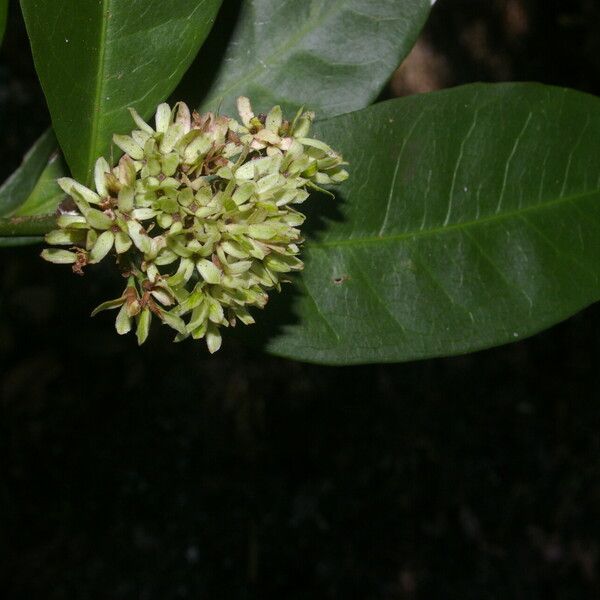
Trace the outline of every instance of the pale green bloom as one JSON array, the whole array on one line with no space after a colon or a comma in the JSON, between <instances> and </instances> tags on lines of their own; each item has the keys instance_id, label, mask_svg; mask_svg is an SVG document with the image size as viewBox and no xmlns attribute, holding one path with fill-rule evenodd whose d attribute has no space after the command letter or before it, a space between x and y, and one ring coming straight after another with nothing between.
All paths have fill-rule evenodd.
<instances>
[{"instance_id":1,"label":"pale green bloom","mask_svg":"<svg viewBox=\"0 0 600 600\"><path fill-rule=\"evenodd\" d=\"M266 306L268 291L286 281L286 274L304 267L298 256L302 240L299 228L305 217L293 208L306 200L311 189L339 183L348 177L341 156L324 143L308 137L314 114L300 111L291 122L284 120L280 106L273 107L266 116L255 115L247 97L237 99L241 122L221 115L191 113L186 104L179 102L172 109L165 103L157 108L154 129L131 108L131 114L138 128L129 135L115 135L112 140L125 153L113 169L104 158L99 158L94 169L94 191L67 177L57 181L78 208L59 217L58 229L45 236L49 245L69 247L43 250L42 257L55 263L72 264L75 272L111 256L129 282L120 298L103 303L95 311L117 308L116 330L121 335L135 329L139 344L146 340L153 316L177 332L176 340L205 338L210 353L221 348L220 328L255 322L247 308Z\"/></svg>"}]
</instances>

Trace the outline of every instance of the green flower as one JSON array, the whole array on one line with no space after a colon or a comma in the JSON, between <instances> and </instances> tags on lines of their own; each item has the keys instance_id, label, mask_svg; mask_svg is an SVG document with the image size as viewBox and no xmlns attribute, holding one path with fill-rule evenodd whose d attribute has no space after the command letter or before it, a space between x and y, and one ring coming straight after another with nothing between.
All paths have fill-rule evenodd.
<instances>
[{"instance_id":1,"label":"green flower","mask_svg":"<svg viewBox=\"0 0 600 600\"><path fill-rule=\"evenodd\" d=\"M163 103L157 109L154 129L130 108L137 129L129 135L115 135L112 140L125 153L114 168L102 157L96 161L93 191L70 178L57 180L77 208L58 217L58 229L46 235L47 244L68 248L47 248L41 255L50 262L69 264L80 275L85 267L112 256L122 274L129 280L121 297L103 303L92 313L117 308L116 330L121 335L135 329L139 344L146 340L153 316L177 332L176 340L205 338L210 353L221 347L220 327L255 323L248 308L263 308L268 300L267 292L287 281L287 274L304 268L298 255L303 241L299 228L305 217L293 207L307 200L310 190L341 182L348 177L342 157L321 141L308 137L314 114L300 111L292 121L285 121L278 105L266 115L255 115L247 98L237 99L241 122L211 113L192 113L181 101L172 108Z\"/></svg>"}]
</instances>

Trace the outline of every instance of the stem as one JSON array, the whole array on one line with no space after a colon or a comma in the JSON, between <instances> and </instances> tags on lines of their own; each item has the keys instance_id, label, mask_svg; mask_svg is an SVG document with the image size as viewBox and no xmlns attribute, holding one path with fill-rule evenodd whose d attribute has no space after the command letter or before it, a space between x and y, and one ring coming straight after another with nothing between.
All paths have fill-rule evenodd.
<instances>
[{"instance_id":1,"label":"stem","mask_svg":"<svg viewBox=\"0 0 600 600\"><path fill-rule=\"evenodd\" d=\"M27 238L41 236L56 228L56 216L52 214L27 217L16 217L0 218L0 237Z\"/></svg>"},{"instance_id":2,"label":"stem","mask_svg":"<svg viewBox=\"0 0 600 600\"><path fill-rule=\"evenodd\" d=\"M41 236L21 236L17 237L0 237L0 248L9 247L7 248L34 245L41 243L45 239Z\"/></svg>"}]
</instances>

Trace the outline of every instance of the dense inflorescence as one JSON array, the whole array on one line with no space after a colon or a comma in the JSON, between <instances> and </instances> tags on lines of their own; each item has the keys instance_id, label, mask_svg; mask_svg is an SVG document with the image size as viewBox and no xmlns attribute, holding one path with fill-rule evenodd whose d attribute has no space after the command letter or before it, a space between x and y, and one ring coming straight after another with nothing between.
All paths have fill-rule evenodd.
<instances>
[{"instance_id":1,"label":"dense inflorescence","mask_svg":"<svg viewBox=\"0 0 600 600\"><path fill-rule=\"evenodd\" d=\"M300 111L291 122L283 119L281 109L277 105L268 114L255 116L247 98L237 99L241 122L223 115L191 113L185 103L158 106L154 130L134 110L130 111L138 128L129 135L115 135L113 141L125 153L113 169L103 157L97 160L94 173L95 192L69 177L57 180L71 200L61 206L57 229L46 236L47 244L70 247L45 249L41 255L50 262L71 264L74 272L82 274L85 265L97 263L112 255L128 284L120 297L100 304L92 314L107 309L118 309L115 328L120 335L130 331L134 320L139 344L146 340L153 315L177 331L176 340L204 338L211 353L221 346L220 326L254 323L248 307L265 307L268 289L279 289L287 274L304 266L298 255L302 240L299 229L305 217L293 207L306 201L311 189L341 182L348 177L341 156L321 141L307 137L314 114Z\"/></svg>"}]
</instances>

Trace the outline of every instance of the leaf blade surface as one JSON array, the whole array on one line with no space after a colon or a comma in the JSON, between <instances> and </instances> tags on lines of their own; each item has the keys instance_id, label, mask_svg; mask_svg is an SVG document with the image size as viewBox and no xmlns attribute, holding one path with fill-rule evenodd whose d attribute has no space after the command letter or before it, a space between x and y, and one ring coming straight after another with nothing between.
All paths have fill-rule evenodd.
<instances>
[{"instance_id":1,"label":"leaf blade surface","mask_svg":"<svg viewBox=\"0 0 600 600\"><path fill-rule=\"evenodd\" d=\"M56 134L68 164L75 178L89 182L93 165L98 155L108 156L113 133L121 133L132 130L127 108L131 106L146 117L150 116L158 104L174 89L210 30L221 0L168 0L102 0L98 1L52 0L20 0L32 48L36 68L46 96Z\"/></svg>"},{"instance_id":2,"label":"leaf blade surface","mask_svg":"<svg viewBox=\"0 0 600 600\"><path fill-rule=\"evenodd\" d=\"M494 86L478 85L391 101L316 124L316 134L341 151L350 164L351 178L341 186L340 214L306 245L306 268L299 281L300 295L292 302L296 322L286 324L266 345L270 352L304 360L334 364L403 361L468 352L521 339L562 320L599 299L600 288L600 100L574 91L529 84L505 84Z\"/></svg>"},{"instance_id":3,"label":"leaf blade surface","mask_svg":"<svg viewBox=\"0 0 600 600\"><path fill-rule=\"evenodd\" d=\"M241 95L249 96L258 110L266 110L279 103L286 112L293 112L303 105L317 112L319 119L363 108L375 99L396 68L411 49L430 11L430 0L309 0L301 2L294 0L249 0L241 3L241 13L214 82L201 104L201 108L235 116L235 98Z\"/></svg>"}]
</instances>

